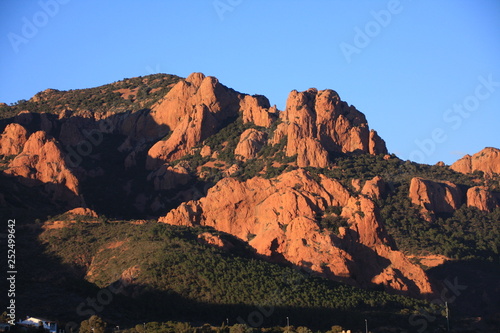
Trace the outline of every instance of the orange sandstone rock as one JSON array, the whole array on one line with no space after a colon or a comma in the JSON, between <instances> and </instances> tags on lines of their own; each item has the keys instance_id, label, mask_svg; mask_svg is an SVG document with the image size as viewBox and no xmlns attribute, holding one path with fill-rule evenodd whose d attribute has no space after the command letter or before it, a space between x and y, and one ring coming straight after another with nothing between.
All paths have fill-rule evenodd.
<instances>
[{"instance_id":1,"label":"orange sandstone rock","mask_svg":"<svg viewBox=\"0 0 500 333\"><path fill-rule=\"evenodd\" d=\"M24 145L28 139L29 135L27 130L22 126L16 123L12 123L7 125L4 131L0 137L0 155L8 156L11 155L18 155L22 150Z\"/></svg>"},{"instance_id":2,"label":"orange sandstone rock","mask_svg":"<svg viewBox=\"0 0 500 333\"><path fill-rule=\"evenodd\" d=\"M244 131L241 136L237 146L234 152L237 158L243 161L257 157L257 155L260 150L265 143L267 137L266 133L251 128Z\"/></svg>"},{"instance_id":3,"label":"orange sandstone rock","mask_svg":"<svg viewBox=\"0 0 500 333\"><path fill-rule=\"evenodd\" d=\"M409 192L409 196L412 202L413 203L422 207L423 212L427 212L431 214L438 213L451 213L460 207L463 201L462 194L458 186L450 182L445 181L441 182L436 182L417 177L416 177L411 180Z\"/></svg>"},{"instance_id":4,"label":"orange sandstone rock","mask_svg":"<svg viewBox=\"0 0 500 333\"><path fill-rule=\"evenodd\" d=\"M466 154L463 158L458 160L449 167L458 172L465 173L463 174L471 173L475 171L482 171L487 174L495 173L500 174L500 149L488 147L471 156Z\"/></svg>"},{"instance_id":5,"label":"orange sandstone rock","mask_svg":"<svg viewBox=\"0 0 500 333\"><path fill-rule=\"evenodd\" d=\"M39 131L32 134L26 142L21 153L11 161L8 168L4 173L14 176L19 176L21 182L28 186L35 186L44 184L47 190L52 193L52 199L66 201L70 200L72 205L80 206L82 203L82 199L78 198L79 192L79 182L67 166L62 152L57 142L52 138L48 137L44 131Z\"/></svg>"},{"instance_id":6,"label":"orange sandstone rock","mask_svg":"<svg viewBox=\"0 0 500 333\"><path fill-rule=\"evenodd\" d=\"M233 235L249 243L259 253L274 261L289 262L336 280L367 287L377 284L383 285L386 290L414 295L431 293L433 289L425 273L417 266L411 263L395 246L377 217L377 209L372 200L364 196L353 196L337 181L321 175L316 180L306 171L300 169L283 174L272 180L255 177L244 182L231 178L224 178L208 191L207 196L199 200L183 203L158 221L171 224L192 226L199 225L210 226L216 229ZM342 206L342 217L348 220L350 227L341 229L338 233L320 229L317 218L328 206Z\"/></svg>"},{"instance_id":7,"label":"orange sandstone rock","mask_svg":"<svg viewBox=\"0 0 500 333\"><path fill-rule=\"evenodd\" d=\"M500 206L499 203L495 197L487 188L480 186L476 186L468 189L467 194L467 207L475 207L481 210L491 212L496 208Z\"/></svg>"}]
</instances>

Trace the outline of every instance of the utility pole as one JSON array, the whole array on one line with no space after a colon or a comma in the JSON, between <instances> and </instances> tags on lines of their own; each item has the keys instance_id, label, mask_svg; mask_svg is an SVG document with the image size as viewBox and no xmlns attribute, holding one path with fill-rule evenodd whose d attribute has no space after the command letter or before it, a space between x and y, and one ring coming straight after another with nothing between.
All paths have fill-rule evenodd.
<instances>
[{"instance_id":1,"label":"utility pole","mask_svg":"<svg viewBox=\"0 0 500 333\"><path fill-rule=\"evenodd\" d=\"M447 325L447 329L448 333L450 331L449 320L449 313L448 304L449 303L445 302L446 313Z\"/></svg>"},{"instance_id":2,"label":"utility pole","mask_svg":"<svg viewBox=\"0 0 500 333\"><path fill-rule=\"evenodd\" d=\"M286 317L287 321L287 332L289 332L289 317Z\"/></svg>"},{"instance_id":3,"label":"utility pole","mask_svg":"<svg viewBox=\"0 0 500 333\"><path fill-rule=\"evenodd\" d=\"M368 333L368 330L367 319L365 319L365 329L366 333Z\"/></svg>"}]
</instances>

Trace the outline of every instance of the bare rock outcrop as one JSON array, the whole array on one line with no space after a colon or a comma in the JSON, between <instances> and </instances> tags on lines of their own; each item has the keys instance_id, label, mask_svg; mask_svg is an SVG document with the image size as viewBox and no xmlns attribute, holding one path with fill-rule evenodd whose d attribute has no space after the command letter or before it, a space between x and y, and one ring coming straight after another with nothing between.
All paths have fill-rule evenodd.
<instances>
[{"instance_id":1,"label":"bare rock outcrop","mask_svg":"<svg viewBox=\"0 0 500 333\"><path fill-rule=\"evenodd\" d=\"M271 107L267 98L267 97L260 95L251 96L249 95L243 95L240 99L240 108L242 112L243 120L244 123L253 123L258 126L263 127L269 127L274 120L278 118L278 111L275 106Z\"/></svg>"},{"instance_id":2,"label":"bare rock outcrop","mask_svg":"<svg viewBox=\"0 0 500 333\"><path fill-rule=\"evenodd\" d=\"M361 191L361 193L375 200L378 200L382 198L385 192L385 183L381 176L376 176L370 180L367 180L364 185Z\"/></svg>"},{"instance_id":3,"label":"bare rock outcrop","mask_svg":"<svg viewBox=\"0 0 500 333\"><path fill-rule=\"evenodd\" d=\"M43 185L52 195L53 200L65 201L74 206L82 206L83 200L78 197L79 193L79 181L67 166L61 149L56 141L52 138L48 137L44 131L39 131L32 134L26 142L21 153L14 158L10 163L5 173L14 176L20 177L19 181L28 186L34 186Z\"/></svg>"},{"instance_id":4,"label":"bare rock outcrop","mask_svg":"<svg viewBox=\"0 0 500 333\"><path fill-rule=\"evenodd\" d=\"M439 182L424 179L419 177L416 177L411 180L409 192L409 196L413 204L421 206L423 212L431 214L427 218L431 218L434 213L452 213L462 205L463 201L463 196L461 191L458 186L450 182L445 181Z\"/></svg>"},{"instance_id":5,"label":"bare rock outcrop","mask_svg":"<svg viewBox=\"0 0 500 333\"><path fill-rule=\"evenodd\" d=\"M166 162L177 159L189 153L192 148L211 135L216 133L227 120L238 116L241 96L233 90L224 86L214 77L206 77L200 73L193 73L184 81L177 83L167 95L154 107L151 115L157 126L164 125L172 130L171 135L164 141L157 142L149 151L146 166L151 170Z\"/></svg>"},{"instance_id":6,"label":"bare rock outcrop","mask_svg":"<svg viewBox=\"0 0 500 333\"><path fill-rule=\"evenodd\" d=\"M240 139L235 149L234 153L237 159L239 159L243 161L257 157L258 153L265 143L267 138L267 134L261 131L251 128L244 131L240 137Z\"/></svg>"},{"instance_id":7,"label":"bare rock outcrop","mask_svg":"<svg viewBox=\"0 0 500 333\"><path fill-rule=\"evenodd\" d=\"M432 292L432 287L424 272L397 250L377 217L376 207L372 200L364 196L353 196L337 181L320 175L318 180L313 179L308 172L300 169L283 174L272 180L255 177L244 182L231 178L224 178L209 190L207 196L199 200L183 203L158 221L176 225L205 225L233 235L249 243L259 253L275 261L287 261L333 279L364 287L372 286L378 284L391 291L413 294L424 294ZM336 230L326 230L319 227L318 216L329 206L342 206L341 217L349 221L349 227Z\"/></svg>"},{"instance_id":8,"label":"bare rock outcrop","mask_svg":"<svg viewBox=\"0 0 500 333\"><path fill-rule=\"evenodd\" d=\"M7 125L4 131L0 137L0 155L7 156L14 155L18 155L22 150L24 145L28 139L29 135L28 131L21 125L16 123L12 123Z\"/></svg>"},{"instance_id":9,"label":"bare rock outcrop","mask_svg":"<svg viewBox=\"0 0 500 333\"><path fill-rule=\"evenodd\" d=\"M175 160L189 153L193 147L211 135L216 133L220 123L205 105L197 105L190 117L185 117L177 126L167 140L157 142L148 152L146 163L146 168L151 170L166 162Z\"/></svg>"},{"instance_id":10,"label":"bare rock outcrop","mask_svg":"<svg viewBox=\"0 0 500 333\"><path fill-rule=\"evenodd\" d=\"M297 166L302 167L325 167L329 164L328 155L332 152L357 152L375 154L386 154L387 150L384 142L375 131L369 129L365 116L353 107L342 101L334 90L322 90L310 89L304 92L291 91L287 102L286 111L279 115L276 107L270 107L269 102L264 96L241 94L224 86L214 77L206 77L200 73L193 73L186 80L178 82L165 97L154 106L151 113L151 118L158 127L169 129L173 133L163 141L157 142L148 152L147 169L153 169L164 163L177 159L189 153L192 148L217 131L229 120L241 115L244 123L251 122L258 126L269 127L279 116L283 121L274 132L271 143L275 144L286 138L286 156L297 156Z\"/></svg>"},{"instance_id":11,"label":"bare rock outcrop","mask_svg":"<svg viewBox=\"0 0 500 333\"><path fill-rule=\"evenodd\" d=\"M353 107L340 100L338 94L332 90L319 90L312 88L304 92L292 91L288 97L286 109L282 117L287 127L286 133L287 137L287 156L297 155L297 163L299 167L313 166L318 167L326 167L328 163L327 156L329 152L360 152L374 154L386 154L387 150L384 142L375 131L370 131L365 116ZM304 149L302 142L307 141L308 149Z\"/></svg>"},{"instance_id":12,"label":"bare rock outcrop","mask_svg":"<svg viewBox=\"0 0 500 333\"><path fill-rule=\"evenodd\" d=\"M472 173L476 171L481 171L486 174L490 174L495 173L500 174L500 149L488 147L473 155L466 155L451 165L450 168L454 170L465 174Z\"/></svg>"},{"instance_id":13,"label":"bare rock outcrop","mask_svg":"<svg viewBox=\"0 0 500 333\"><path fill-rule=\"evenodd\" d=\"M205 232L200 234L197 236L199 242L207 244L225 249L230 249L234 247L234 245L228 241L227 241L223 239L218 235L213 234L209 232Z\"/></svg>"},{"instance_id":14,"label":"bare rock outcrop","mask_svg":"<svg viewBox=\"0 0 500 333\"><path fill-rule=\"evenodd\" d=\"M98 214L93 210L88 208L81 207L77 207L66 212L66 214L76 216L82 216L94 218L98 218Z\"/></svg>"},{"instance_id":15,"label":"bare rock outcrop","mask_svg":"<svg viewBox=\"0 0 500 333\"><path fill-rule=\"evenodd\" d=\"M475 207L479 209L479 210L491 212L496 208L500 206L500 205L497 199L486 187L480 186L476 186L468 189L467 194L467 207Z\"/></svg>"}]
</instances>

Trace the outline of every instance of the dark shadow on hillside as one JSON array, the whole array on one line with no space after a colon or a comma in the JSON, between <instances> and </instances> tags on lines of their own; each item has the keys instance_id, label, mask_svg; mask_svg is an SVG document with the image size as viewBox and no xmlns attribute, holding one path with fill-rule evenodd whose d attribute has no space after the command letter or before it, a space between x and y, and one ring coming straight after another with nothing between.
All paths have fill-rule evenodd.
<instances>
[{"instance_id":1,"label":"dark shadow on hillside","mask_svg":"<svg viewBox=\"0 0 500 333\"><path fill-rule=\"evenodd\" d=\"M12 118L1 120L2 129L9 123L15 122L24 126L32 133L42 129L59 142L66 155L66 162L79 181L81 195L84 199L88 207L94 209L98 214L102 214L112 218L139 218L152 214L153 210L138 206L138 196L152 194L154 190L147 180L148 171L144 168L147 152L152 145L166 135L170 130L167 126L157 125L150 115L150 109L145 109L140 111L115 114L105 119L96 120L79 116L64 117L59 120L57 115L49 114L25 113ZM133 152L137 165L125 168L125 160ZM171 207L166 207L159 214L163 213ZM145 200L154 201L153 197Z\"/></svg>"},{"instance_id":2,"label":"dark shadow on hillside","mask_svg":"<svg viewBox=\"0 0 500 333\"><path fill-rule=\"evenodd\" d=\"M81 199L63 185L54 183L44 183L40 181L17 176L13 176L7 175L2 172L0 175L0 194L2 198L0 202L0 212L5 218L16 219L16 225L20 225L33 223L37 219L44 221L49 216L54 216L62 213L68 210L74 202L79 202ZM54 193L61 194L64 200L52 200ZM4 222L1 226L4 227Z\"/></svg>"},{"instance_id":3,"label":"dark shadow on hillside","mask_svg":"<svg viewBox=\"0 0 500 333\"><path fill-rule=\"evenodd\" d=\"M500 312L500 285L499 281L500 273L500 264L491 262L481 261L476 260L474 261L450 261L436 267L432 268L427 271L429 277L436 281L439 281L439 289L448 301L451 311L455 314L455 318L476 317L480 317L487 322L497 319L496 323L500 324L498 320Z\"/></svg>"},{"instance_id":4,"label":"dark shadow on hillside","mask_svg":"<svg viewBox=\"0 0 500 333\"><path fill-rule=\"evenodd\" d=\"M66 155L66 163L79 180L81 196L85 201L87 207L93 209L99 214L114 219L131 219L158 218L185 201L195 200L205 195L207 190L214 184L201 182L193 176L191 182L179 184L168 190L157 190L151 175L154 170L146 170L147 151L157 142L166 138L171 131L167 126L157 124L151 116L149 108L137 111L114 114L105 119L97 120L73 115L59 119L56 115L26 113L1 121L2 127L11 122L17 122L28 128L31 133L42 129L60 143ZM219 124L218 130L226 127L236 120L229 118ZM161 165L165 162L160 160L152 160L153 165Z\"/></svg>"}]
</instances>

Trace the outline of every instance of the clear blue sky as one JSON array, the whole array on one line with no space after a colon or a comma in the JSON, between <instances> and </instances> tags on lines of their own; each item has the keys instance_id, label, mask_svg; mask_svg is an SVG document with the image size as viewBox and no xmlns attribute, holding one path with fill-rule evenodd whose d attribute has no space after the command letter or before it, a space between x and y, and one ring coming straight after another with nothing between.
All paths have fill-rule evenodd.
<instances>
[{"instance_id":1,"label":"clear blue sky","mask_svg":"<svg viewBox=\"0 0 500 333\"><path fill-rule=\"evenodd\" d=\"M63 90L92 87L131 77L159 72L186 76L195 71L218 77L223 84L245 93L266 95L272 104L284 109L288 93L293 89L304 90L310 87L335 89L346 102L354 105L366 115L370 125L386 140L389 150L404 159L410 159L432 164L442 160L449 164L466 153L472 154L487 146L500 147L500 0L459 1L369 1L217 0L141 1L47 0L35 1L1 0L0 8L0 102L10 103L29 98L39 91L50 88Z\"/></svg>"}]
</instances>

